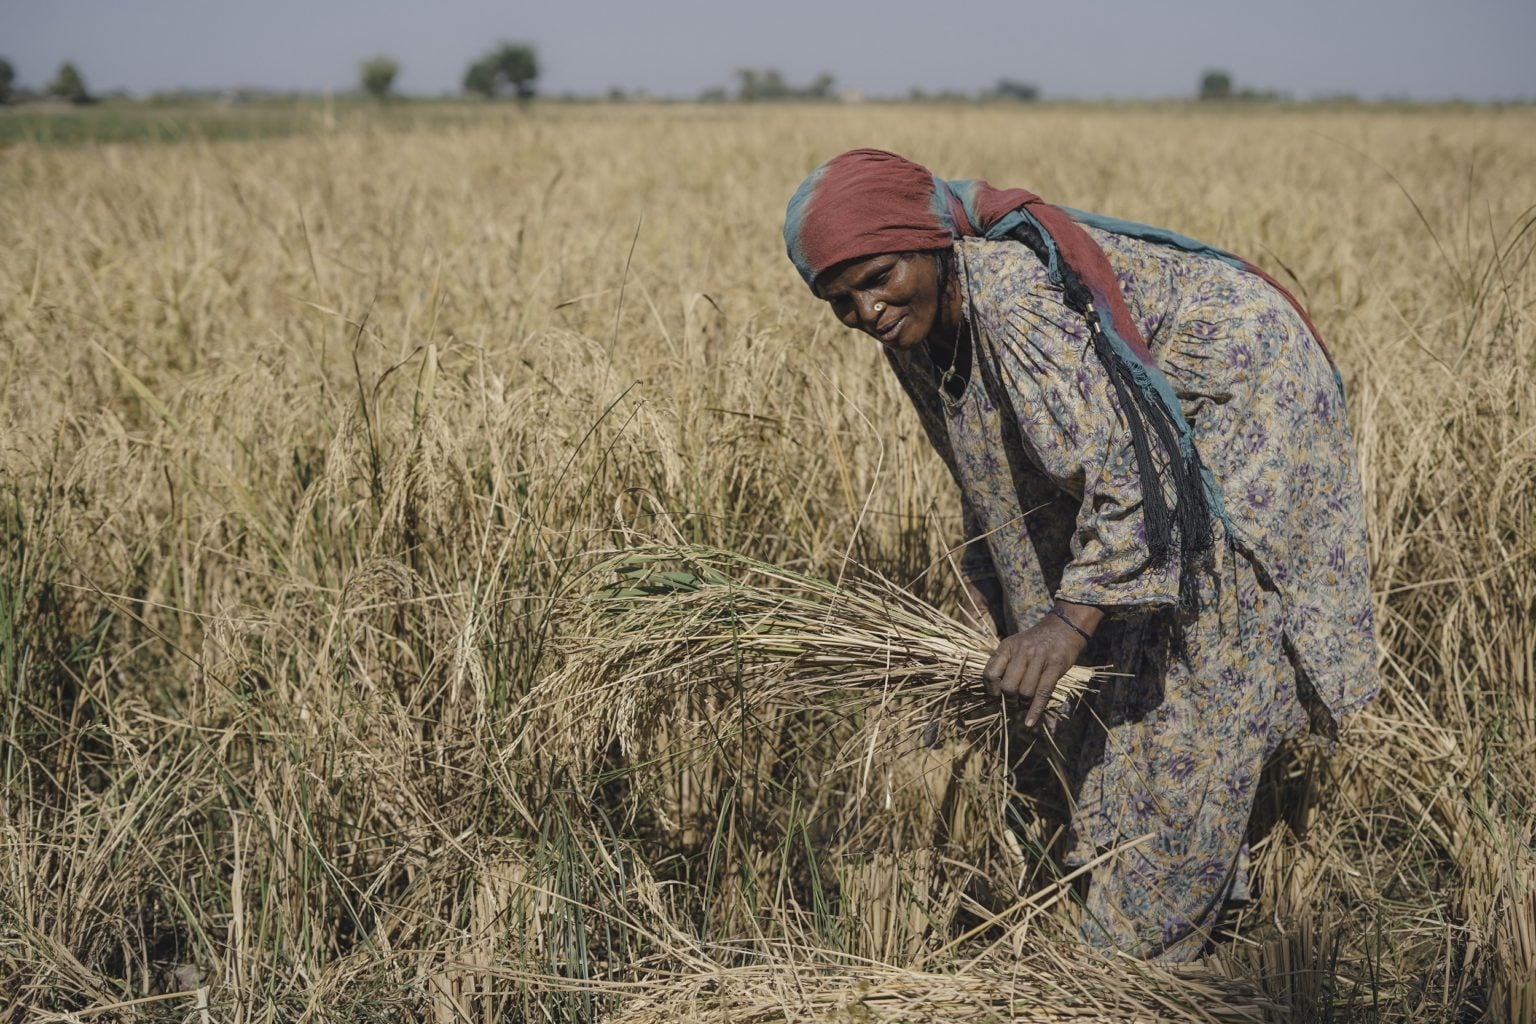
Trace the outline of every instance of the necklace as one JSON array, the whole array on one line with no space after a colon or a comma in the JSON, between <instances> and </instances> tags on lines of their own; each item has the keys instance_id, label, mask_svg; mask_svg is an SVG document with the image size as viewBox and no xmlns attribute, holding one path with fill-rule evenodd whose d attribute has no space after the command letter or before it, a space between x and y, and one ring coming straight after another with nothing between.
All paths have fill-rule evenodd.
<instances>
[{"instance_id":1,"label":"necklace","mask_svg":"<svg viewBox=\"0 0 1536 1024\"><path fill-rule=\"evenodd\" d=\"M947 407L952 410L958 408L962 404L961 398L953 395L951 387L958 382L963 383L959 370L960 344L964 326L963 320L961 326L957 331L950 365L942 370L939 380L939 390L941 398Z\"/></svg>"},{"instance_id":2,"label":"necklace","mask_svg":"<svg viewBox=\"0 0 1536 1024\"><path fill-rule=\"evenodd\" d=\"M957 410L962 405L963 389L959 398L951 394L951 385L964 382L959 370L962 340L968 340L966 329L967 319L962 313L957 312L955 336L952 343L948 368L944 368L940 375L938 388L941 400L949 411ZM968 303L969 295L967 270L963 258L956 250L956 254L960 263L962 296L960 305L963 309ZM927 345L929 358L934 368L938 369L938 361L934 359L932 345Z\"/></svg>"}]
</instances>

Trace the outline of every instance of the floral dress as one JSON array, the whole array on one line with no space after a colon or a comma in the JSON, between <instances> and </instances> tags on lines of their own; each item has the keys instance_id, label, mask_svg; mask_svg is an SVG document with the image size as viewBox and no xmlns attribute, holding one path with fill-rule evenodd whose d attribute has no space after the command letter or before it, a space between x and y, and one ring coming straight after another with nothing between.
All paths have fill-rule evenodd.
<instances>
[{"instance_id":1,"label":"floral dress","mask_svg":"<svg viewBox=\"0 0 1536 1024\"><path fill-rule=\"evenodd\" d=\"M1117 670L1080 709L1069 757L1071 788L1070 866L1105 857L1091 872L1081 929L1088 942L1145 956L1182 960L1198 955L1225 902L1246 895L1244 836L1262 766L1282 740L1318 730L1330 738L1338 718L1368 702L1378 689L1362 496L1343 398L1325 353L1284 298L1262 280L1220 261L1089 228L1107 255L1145 340L1179 398L1203 459L1221 486L1228 522L1201 577L1199 613L1178 612L1178 550L1166 565L1148 565L1136 456L1117 398L1092 348L1083 319L1069 308L1037 257L1022 244L966 239L955 246L974 342L972 367L960 394L938 388L938 372L925 349L886 354L959 486L968 530L964 575L1000 582L1010 631L1035 623L1058 599L1103 607L1108 613L1082 661Z\"/></svg>"}]
</instances>

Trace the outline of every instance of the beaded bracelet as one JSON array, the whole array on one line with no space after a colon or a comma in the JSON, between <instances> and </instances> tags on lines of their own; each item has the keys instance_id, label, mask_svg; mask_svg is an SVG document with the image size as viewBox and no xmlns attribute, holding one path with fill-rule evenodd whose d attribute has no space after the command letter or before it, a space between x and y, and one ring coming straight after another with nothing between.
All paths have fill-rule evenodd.
<instances>
[{"instance_id":1,"label":"beaded bracelet","mask_svg":"<svg viewBox=\"0 0 1536 1024\"><path fill-rule=\"evenodd\" d=\"M1090 641L1093 637L1070 620L1059 605L1053 605L1050 610L1050 614L1053 614L1067 624L1071 629L1082 637L1085 642Z\"/></svg>"}]
</instances>

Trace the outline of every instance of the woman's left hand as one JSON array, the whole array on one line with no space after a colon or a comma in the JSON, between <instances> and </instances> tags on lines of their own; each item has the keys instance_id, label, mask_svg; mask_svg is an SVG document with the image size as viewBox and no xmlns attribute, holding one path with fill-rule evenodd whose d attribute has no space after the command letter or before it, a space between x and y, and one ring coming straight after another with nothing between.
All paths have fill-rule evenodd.
<instances>
[{"instance_id":1,"label":"woman's left hand","mask_svg":"<svg viewBox=\"0 0 1536 1024\"><path fill-rule=\"evenodd\" d=\"M1073 665L1087 643L1085 636L1052 612L1029 628L1002 639L981 674L989 693L1017 696L1031 701L1024 721L1027 727L1033 727L1041 718L1057 683L1065 672ZM1060 602L1058 606L1074 625L1090 636L1102 617L1101 610L1091 606Z\"/></svg>"}]
</instances>

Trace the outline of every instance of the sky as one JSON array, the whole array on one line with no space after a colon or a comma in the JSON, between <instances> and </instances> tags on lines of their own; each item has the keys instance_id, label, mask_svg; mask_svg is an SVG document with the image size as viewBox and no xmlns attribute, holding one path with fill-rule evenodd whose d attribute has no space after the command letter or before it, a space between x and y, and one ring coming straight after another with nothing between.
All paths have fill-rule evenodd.
<instances>
[{"instance_id":1,"label":"sky","mask_svg":"<svg viewBox=\"0 0 1536 1024\"><path fill-rule=\"evenodd\" d=\"M380 52L400 62L399 91L427 95L457 91L467 63L502 40L533 42L540 54L542 93L603 93L612 88L686 98L710 87L733 87L737 67L778 68L793 85L830 72L839 88L899 96L912 89L976 91L1004 78L1036 83L1047 98L1159 98L1191 95L1208 67L1229 70L1237 87L1280 90L1301 98L1349 92L1368 99L1536 99L1536 0L1051 0L882 0L878 3L841 0L550 0L543 3L447 0L0 0L0 54L14 65L20 86L42 87L65 59L75 61L92 91L248 87L306 91L355 88L359 60Z\"/></svg>"}]
</instances>

